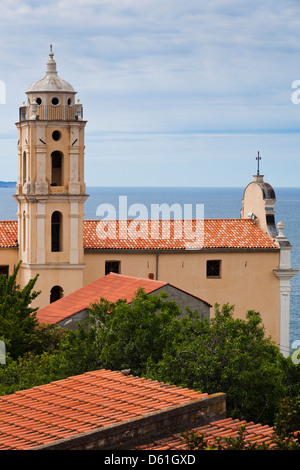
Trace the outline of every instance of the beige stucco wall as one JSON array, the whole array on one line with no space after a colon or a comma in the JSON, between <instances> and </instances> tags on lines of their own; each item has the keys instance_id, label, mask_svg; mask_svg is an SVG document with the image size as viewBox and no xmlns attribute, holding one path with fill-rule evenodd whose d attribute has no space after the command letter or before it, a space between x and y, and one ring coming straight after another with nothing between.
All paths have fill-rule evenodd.
<instances>
[{"instance_id":1,"label":"beige stucco wall","mask_svg":"<svg viewBox=\"0 0 300 470\"><path fill-rule=\"evenodd\" d=\"M42 308L50 303L50 292L52 287L58 285L63 289L63 296L67 295L81 288L83 284L83 267L81 268L72 269L68 266L64 267L60 265L56 269L54 266L48 267L47 266L43 269L38 267L28 267L25 265L21 265L20 277L21 285L26 285L27 282L37 274L40 274L33 290L41 291L40 295L37 298L32 304L32 306Z\"/></svg>"},{"instance_id":2,"label":"beige stucco wall","mask_svg":"<svg viewBox=\"0 0 300 470\"><path fill-rule=\"evenodd\" d=\"M220 252L160 253L158 259L158 278L199 297L213 305L217 302L221 305L228 303L235 305L235 315L241 318L245 318L246 312L252 309L260 312L267 332L279 345L280 339L280 297L279 280L272 271L279 266L279 251L260 252L256 251L234 252ZM84 280L85 285L105 275L105 261L120 261L120 274L144 277L148 277L149 273L156 275L157 255L153 253L85 253L84 258L85 263ZM206 260L221 259L221 278L206 279ZM213 308L210 315L213 316Z\"/></svg>"},{"instance_id":3,"label":"beige stucco wall","mask_svg":"<svg viewBox=\"0 0 300 470\"><path fill-rule=\"evenodd\" d=\"M16 266L17 266L19 260L18 259L18 249L12 248L6 248L2 249L1 248L0 265L9 266L9 275L12 275Z\"/></svg>"},{"instance_id":4,"label":"beige stucco wall","mask_svg":"<svg viewBox=\"0 0 300 470\"><path fill-rule=\"evenodd\" d=\"M262 196L262 191L260 187L255 183L250 183L245 190L245 194L241 216L243 218L249 218L249 214L253 213L255 207L255 216L257 217L256 222L262 229L265 233L269 233L268 232L266 221L266 202Z\"/></svg>"}]
</instances>

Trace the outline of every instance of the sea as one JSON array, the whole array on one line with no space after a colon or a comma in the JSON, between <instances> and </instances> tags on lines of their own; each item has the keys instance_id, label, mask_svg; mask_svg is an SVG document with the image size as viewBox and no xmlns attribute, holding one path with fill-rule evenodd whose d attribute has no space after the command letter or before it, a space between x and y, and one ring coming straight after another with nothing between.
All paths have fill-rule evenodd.
<instances>
[{"instance_id":1,"label":"sea","mask_svg":"<svg viewBox=\"0 0 300 470\"><path fill-rule=\"evenodd\" d=\"M189 205L193 212L192 216L195 216L197 206L204 208L204 218L239 218L243 198L244 188L162 187L87 187L88 198L85 204L85 219L98 219L100 214L104 209L115 208L116 216L122 218L118 211L120 207L120 200L125 201L129 210L139 208L144 207L150 217L152 204L166 204L170 206L176 204L182 207L182 213L185 205ZM275 188L276 199L275 210L276 223L283 221L285 225L283 233L286 235L293 247L292 252L292 268L300 270L300 188ZM290 332L290 349L296 344L298 349L300 342L300 271L291 281ZM0 220L16 220L17 204L13 197L15 187L0 188Z\"/></svg>"}]
</instances>

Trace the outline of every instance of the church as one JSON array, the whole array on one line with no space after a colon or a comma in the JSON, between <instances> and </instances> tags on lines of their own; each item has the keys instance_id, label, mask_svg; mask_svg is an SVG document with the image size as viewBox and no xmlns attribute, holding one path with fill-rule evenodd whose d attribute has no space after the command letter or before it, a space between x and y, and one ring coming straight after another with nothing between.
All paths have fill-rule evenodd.
<instances>
[{"instance_id":1,"label":"church","mask_svg":"<svg viewBox=\"0 0 300 470\"><path fill-rule=\"evenodd\" d=\"M88 197L84 178L85 138L86 121L83 116L83 105L75 98L76 92L71 84L59 77L52 49L47 63L45 77L34 82L26 90L27 100L19 109L19 120L16 124L18 131L18 179L14 196L17 206L17 221L0 221L0 272L10 276L19 261L23 261L17 279L22 287L32 278L39 275L35 289L42 291L33 305L42 308L112 272L124 275L163 281L207 301L212 305L228 303L235 305L235 315L244 319L247 310L253 309L260 312L266 331L280 347L283 354L289 355L289 341L290 280L298 271L291 268L291 246L284 234L284 223L275 224L275 191L258 171L244 191L241 213L234 219L203 219L199 225L203 236L201 244L190 246L179 233L185 221L172 220L138 221L139 227L143 224L155 232L155 236L149 237L137 236L138 230L129 230L132 220L107 220L105 231L99 226L99 220L85 220L84 215L84 204ZM192 220L192 227L197 226L197 220Z\"/></svg>"}]
</instances>

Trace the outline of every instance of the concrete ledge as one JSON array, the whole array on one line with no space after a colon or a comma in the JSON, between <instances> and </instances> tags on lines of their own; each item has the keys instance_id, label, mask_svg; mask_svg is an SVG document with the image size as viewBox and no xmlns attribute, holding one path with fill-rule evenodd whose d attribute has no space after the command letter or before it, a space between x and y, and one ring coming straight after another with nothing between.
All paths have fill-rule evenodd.
<instances>
[{"instance_id":1,"label":"concrete ledge","mask_svg":"<svg viewBox=\"0 0 300 470\"><path fill-rule=\"evenodd\" d=\"M183 432L194 427L206 424L226 417L226 394L219 393L181 405L170 407L159 412L153 413L134 419L108 426L84 433L78 434L73 437L56 441L52 443L33 448L30 450L124 450L147 443L150 443L159 438L167 436L177 432Z\"/></svg>"}]
</instances>

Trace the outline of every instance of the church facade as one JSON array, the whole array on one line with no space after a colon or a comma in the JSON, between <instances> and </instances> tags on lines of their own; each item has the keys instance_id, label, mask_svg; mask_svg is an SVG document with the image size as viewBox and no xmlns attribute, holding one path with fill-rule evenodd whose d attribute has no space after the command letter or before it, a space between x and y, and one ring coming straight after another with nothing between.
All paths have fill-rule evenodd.
<instances>
[{"instance_id":1,"label":"church facade","mask_svg":"<svg viewBox=\"0 0 300 470\"><path fill-rule=\"evenodd\" d=\"M49 55L45 77L31 84L27 90L27 102L20 107L17 125L18 133L18 179L15 196L18 208L16 221L0 221L0 258L1 272L11 274L17 263L22 260L18 281L22 287L38 273L36 289L41 291L35 305L41 308L58 299L79 289L111 272L165 281L213 304L234 303L236 316L244 318L248 309L260 311L267 332L281 348L286 356L289 350L290 279L298 272L291 268L291 246L283 233L284 224L275 224L275 193L272 187L264 181L263 176L257 174L245 190L241 214L235 219L205 219L200 224L202 239L200 246L190 246L182 236L183 221L160 220L150 221L111 220L105 222L105 228L99 225L99 220L84 220L84 204L87 198L84 174L84 137L86 122L83 118L83 109L72 86L58 76L52 50ZM153 236L142 236L141 226L150 230ZM192 221L192 232L196 232L197 221Z\"/></svg>"}]
</instances>

